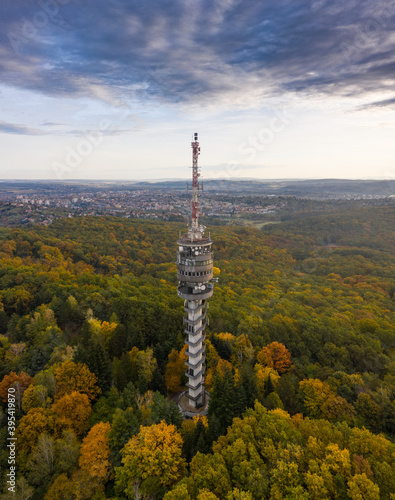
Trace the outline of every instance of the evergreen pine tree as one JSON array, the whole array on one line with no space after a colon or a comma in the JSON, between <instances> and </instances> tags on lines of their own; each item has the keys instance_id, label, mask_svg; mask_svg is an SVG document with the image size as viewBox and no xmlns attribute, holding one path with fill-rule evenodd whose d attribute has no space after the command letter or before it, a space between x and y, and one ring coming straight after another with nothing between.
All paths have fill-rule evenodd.
<instances>
[{"instance_id":1,"label":"evergreen pine tree","mask_svg":"<svg viewBox=\"0 0 395 500\"><path fill-rule=\"evenodd\" d=\"M274 386L272 382L270 374L269 375L267 381L265 385L265 394L264 392L265 397L266 397L273 392L274 392Z\"/></svg>"},{"instance_id":2,"label":"evergreen pine tree","mask_svg":"<svg viewBox=\"0 0 395 500\"><path fill-rule=\"evenodd\" d=\"M156 367L153 373L153 375L152 380L150 384L151 390L155 392L156 391L160 392L162 395L166 396L167 394L167 389L166 387L164 378L157 367Z\"/></svg>"}]
</instances>

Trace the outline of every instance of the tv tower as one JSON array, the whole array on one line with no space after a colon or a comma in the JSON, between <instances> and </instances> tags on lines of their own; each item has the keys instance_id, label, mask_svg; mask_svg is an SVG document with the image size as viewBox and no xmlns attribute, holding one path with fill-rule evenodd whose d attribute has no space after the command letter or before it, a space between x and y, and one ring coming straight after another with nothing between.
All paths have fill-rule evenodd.
<instances>
[{"instance_id":1,"label":"tv tower","mask_svg":"<svg viewBox=\"0 0 395 500\"><path fill-rule=\"evenodd\" d=\"M187 233L180 236L177 242L178 246L177 260L178 296L184 299L185 318L184 318L187 349L186 353L188 357L186 375L188 379L186 396L190 407L198 409L205 405L205 347L204 343L205 337L206 314L208 305L205 301L213 295L213 259L212 240L204 235L205 227L198 223L198 191L204 187L199 182L200 172L199 174L198 159L200 152L198 133L194 133L193 140L191 144L193 153L192 180L192 220Z\"/></svg>"}]
</instances>

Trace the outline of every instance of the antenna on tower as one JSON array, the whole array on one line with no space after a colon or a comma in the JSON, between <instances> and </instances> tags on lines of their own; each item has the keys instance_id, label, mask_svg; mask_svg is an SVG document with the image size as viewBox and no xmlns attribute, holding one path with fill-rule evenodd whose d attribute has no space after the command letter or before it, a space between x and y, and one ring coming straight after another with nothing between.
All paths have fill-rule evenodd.
<instances>
[{"instance_id":1,"label":"antenna on tower","mask_svg":"<svg viewBox=\"0 0 395 500\"><path fill-rule=\"evenodd\" d=\"M192 169L192 219L191 232L195 233L199 231L198 214L198 192L200 187L199 184L199 180L198 180L200 176L198 164L198 158L200 153L200 149L198 139L198 134L196 131L193 135L193 139L191 144L193 152L192 157L193 162Z\"/></svg>"}]
</instances>

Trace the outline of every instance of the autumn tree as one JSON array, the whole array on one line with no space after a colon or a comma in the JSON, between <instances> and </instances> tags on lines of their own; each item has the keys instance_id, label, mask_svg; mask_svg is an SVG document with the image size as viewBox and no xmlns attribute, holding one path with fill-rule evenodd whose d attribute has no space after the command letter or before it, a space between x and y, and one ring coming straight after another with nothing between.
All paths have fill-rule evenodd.
<instances>
[{"instance_id":1,"label":"autumn tree","mask_svg":"<svg viewBox=\"0 0 395 500\"><path fill-rule=\"evenodd\" d=\"M239 490L238 488L234 488L232 492L229 492L226 498L226 500L254 500L253 496L252 496L251 492Z\"/></svg>"},{"instance_id":2,"label":"autumn tree","mask_svg":"<svg viewBox=\"0 0 395 500\"><path fill-rule=\"evenodd\" d=\"M153 354L153 349L148 347L145 351L141 350L137 352L136 359L136 364L138 368L139 384L139 388L143 387L143 390L148 388L152 380L154 372L157 366L157 362Z\"/></svg>"},{"instance_id":3,"label":"autumn tree","mask_svg":"<svg viewBox=\"0 0 395 500\"><path fill-rule=\"evenodd\" d=\"M213 454L204 455L198 452L192 460L190 467L190 477L185 480L180 482L169 494L165 496L165 500L171 500L179 498L182 492L188 491L189 498L193 499L197 499L203 490L203 498L211 499L214 498L226 498L227 494L231 491L231 478L224 459L220 454Z\"/></svg>"},{"instance_id":4,"label":"autumn tree","mask_svg":"<svg viewBox=\"0 0 395 500\"><path fill-rule=\"evenodd\" d=\"M50 405L51 400L48 396L48 391L46 387L42 385L35 385L31 384L25 391L22 398L22 409L26 414L30 409L40 407L44 408Z\"/></svg>"},{"instance_id":5,"label":"autumn tree","mask_svg":"<svg viewBox=\"0 0 395 500\"><path fill-rule=\"evenodd\" d=\"M220 498L238 498L259 499L263 498L278 499L284 498L306 500L312 499L325 500L329 498L352 498L356 500L390 498L394 487L393 470L395 465L394 444L382 436L377 436L365 429L351 428L345 423L338 425L325 420L305 419L299 414L292 417L286 412L280 409L268 411L257 401L254 408L248 409L242 418L235 418L225 434L213 444L212 453L204 454L197 453L190 464L190 475L178 483L164 499L177 500L183 494L192 500L197 500L201 492L206 490Z\"/></svg>"},{"instance_id":6,"label":"autumn tree","mask_svg":"<svg viewBox=\"0 0 395 500\"><path fill-rule=\"evenodd\" d=\"M91 334L92 340L99 343L103 347L107 349L115 330L118 325L114 322L101 321L93 318L91 318L86 321L88 321L89 327Z\"/></svg>"},{"instance_id":7,"label":"autumn tree","mask_svg":"<svg viewBox=\"0 0 395 500\"><path fill-rule=\"evenodd\" d=\"M352 477L348 482L348 493L349 497L353 500L380 500L380 490L376 483L375 485L364 473L362 474L358 474Z\"/></svg>"},{"instance_id":8,"label":"autumn tree","mask_svg":"<svg viewBox=\"0 0 395 500\"><path fill-rule=\"evenodd\" d=\"M273 342L264 347L263 347L257 355L257 359L260 364L274 369L280 374L287 372L291 366L291 355L287 348L282 344L278 342Z\"/></svg>"},{"instance_id":9,"label":"autumn tree","mask_svg":"<svg viewBox=\"0 0 395 500\"><path fill-rule=\"evenodd\" d=\"M73 357L73 361L78 364L79 363L85 364L92 373L96 375L97 379L97 384L103 392L107 391L111 386L112 380L112 368L110 360L106 351L101 344L90 339L86 347L79 345Z\"/></svg>"},{"instance_id":10,"label":"autumn tree","mask_svg":"<svg viewBox=\"0 0 395 500\"><path fill-rule=\"evenodd\" d=\"M122 450L123 466L116 468L116 482L118 489L132 498L136 491L140 491L146 494L152 493L157 488L166 490L176 483L185 471L185 461L182 457L182 439L175 426L162 423L147 427L141 427L139 434L133 437Z\"/></svg>"},{"instance_id":11,"label":"autumn tree","mask_svg":"<svg viewBox=\"0 0 395 500\"><path fill-rule=\"evenodd\" d=\"M254 356L254 348L250 339L247 334L242 334L237 337L233 343L233 347L235 355L234 361L238 360L241 363L245 361L249 362L253 360Z\"/></svg>"},{"instance_id":12,"label":"autumn tree","mask_svg":"<svg viewBox=\"0 0 395 500\"><path fill-rule=\"evenodd\" d=\"M45 495L44 500L74 500L75 498L74 493L74 489L72 481L70 481L67 475L64 473L58 476L54 481Z\"/></svg>"},{"instance_id":13,"label":"autumn tree","mask_svg":"<svg viewBox=\"0 0 395 500\"><path fill-rule=\"evenodd\" d=\"M43 434L52 434L54 429L54 418L50 410L42 408L32 408L26 415L22 417L17 428L16 434L17 440L17 447L20 455L21 463L23 464L28 456L36 445L40 436Z\"/></svg>"},{"instance_id":14,"label":"autumn tree","mask_svg":"<svg viewBox=\"0 0 395 500\"><path fill-rule=\"evenodd\" d=\"M39 386L41 385L45 387L48 393L48 396L52 398L55 396L56 388L56 379L53 371L48 369L49 370L43 370L36 374L33 380L35 386Z\"/></svg>"},{"instance_id":15,"label":"autumn tree","mask_svg":"<svg viewBox=\"0 0 395 500\"><path fill-rule=\"evenodd\" d=\"M68 360L65 362L55 370L55 376L57 384L56 397L58 399L75 391L87 395L90 401L95 399L101 391L99 387L96 386L97 378L95 374L91 373L86 365Z\"/></svg>"},{"instance_id":16,"label":"autumn tree","mask_svg":"<svg viewBox=\"0 0 395 500\"><path fill-rule=\"evenodd\" d=\"M30 322L26 329L27 337L31 340L37 345L41 344L46 336L45 332L49 328L57 328L57 324L53 310L45 305L43 305L38 307L36 311L32 315Z\"/></svg>"},{"instance_id":17,"label":"autumn tree","mask_svg":"<svg viewBox=\"0 0 395 500\"><path fill-rule=\"evenodd\" d=\"M232 366L230 362L221 358L217 356L210 361L210 365L207 371L205 382L207 389L210 390L213 388L215 378L217 374L222 378L223 378L226 371L232 370Z\"/></svg>"},{"instance_id":18,"label":"autumn tree","mask_svg":"<svg viewBox=\"0 0 395 500\"><path fill-rule=\"evenodd\" d=\"M349 403L343 397L334 395L330 395L324 403L322 407L323 417L331 421L341 421L343 420L351 422L351 421L355 415L355 410L353 406Z\"/></svg>"},{"instance_id":19,"label":"autumn tree","mask_svg":"<svg viewBox=\"0 0 395 500\"><path fill-rule=\"evenodd\" d=\"M301 381L299 384L299 396L304 407L307 415L313 418L321 418L323 415L323 406L329 398L335 396L328 384L318 379L307 379Z\"/></svg>"},{"instance_id":20,"label":"autumn tree","mask_svg":"<svg viewBox=\"0 0 395 500\"><path fill-rule=\"evenodd\" d=\"M192 498L188 491L188 487L186 481L181 480L174 489L173 489L165 494L164 499L165 500L192 500Z\"/></svg>"},{"instance_id":21,"label":"autumn tree","mask_svg":"<svg viewBox=\"0 0 395 500\"><path fill-rule=\"evenodd\" d=\"M56 425L60 432L61 429L72 429L77 435L81 435L85 431L88 426L92 411L88 396L86 394L82 394L76 391L72 391L69 395L68 393L54 402L51 409L56 416Z\"/></svg>"},{"instance_id":22,"label":"autumn tree","mask_svg":"<svg viewBox=\"0 0 395 500\"><path fill-rule=\"evenodd\" d=\"M187 347L186 344L180 352L179 352L174 349L171 351L168 357L168 362L166 366L165 373L165 384L169 391L175 393L181 390L182 377L186 370L185 362L187 359L185 352Z\"/></svg>"},{"instance_id":23,"label":"autumn tree","mask_svg":"<svg viewBox=\"0 0 395 500\"><path fill-rule=\"evenodd\" d=\"M110 465L109 458L110 454L109 439L109 435L111 428L109 421L105 423L101 422L92 427L85 438L83 440L81 448L81 454L79 460L79 464L80 468L93 478L97 478L105 482L109 475L110 471Z\"/></svg>"},{"instance_id":24,"label":"autumn tree","mask_svg":"<svg viewBox=\"0 0 395 500\"><path fill-rule=\"evenodd\" d=\"M25 390L32 383L32 378L23 371L18 375L14 372L11 371L8 375L5 375L0 384L0 396L4 402L8 402L8 392L9 388L12 388L14 397L20 410L21 407L22 397Z\"/></svg>"},{"instance_id":25,"label":"autumn tree","mask_svg":"<svg viewBox=\"0 0 395 500\"><path fill-rule=\"evenodd\" d=\"M262 398L270 394L278 384L280 377L278 373L274 368L257 363L254 368L257 385L260 394Z\"/></svg>"}]
</instances>

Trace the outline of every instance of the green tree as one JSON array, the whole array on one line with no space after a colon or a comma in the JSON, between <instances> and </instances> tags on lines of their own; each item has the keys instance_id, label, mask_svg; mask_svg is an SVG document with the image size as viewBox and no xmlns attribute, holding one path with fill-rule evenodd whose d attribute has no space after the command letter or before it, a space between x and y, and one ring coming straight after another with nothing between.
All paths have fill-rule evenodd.
<instances>
[{"instance_id":1,"label":"green tree","mask_svg":"<svg viewBox=\"0 0 395 500\"><path fill-rule=\"evenodd\" d=\"M119 408L116 409L112 419L111 428L109 435L109 443L112 450L112 462L117 466L121 466L121 456L120 451L132 437L138 433L140 425L135 412L131 406L123 410Z\"/></svg>"},{"instance_id":2,"label":"green tree","mask_svg":"<svg viewBox=\"0 0 395 500\"><path fill-rule=\"evenodd\" d=\"M152 419L153 423L159 423L164 420L167 424L174 424L179 428L183 420L183 417L179 410L177 405L172 401L167 399L162 395L158 392L154 392L153 397L153 403L151 408L152 414Z\"/></svg>"}]
</instances>

